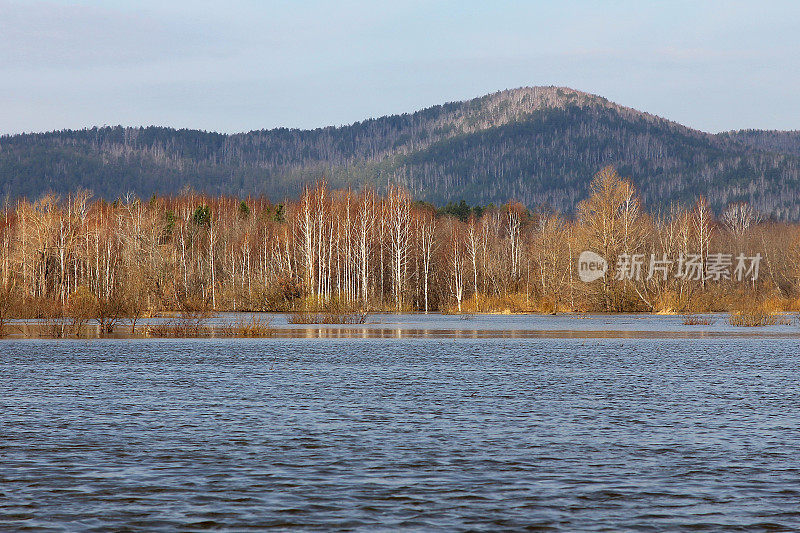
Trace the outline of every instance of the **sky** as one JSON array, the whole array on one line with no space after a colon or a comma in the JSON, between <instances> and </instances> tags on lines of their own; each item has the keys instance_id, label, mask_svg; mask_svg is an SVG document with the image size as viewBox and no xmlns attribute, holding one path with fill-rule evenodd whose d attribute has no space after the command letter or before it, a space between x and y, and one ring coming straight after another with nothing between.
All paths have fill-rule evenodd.
<instances>
[{"instance_id":1,"label":"sky","mask_svg":"<svg viewBox=\"0 0 800 533\"><path fill-rule=\"evenodd\" d=\"M409 1L135 0L0 0L0 134L109 125L154 125L232 132L278 127L310 128L346 124L372 117L408 112L450 101L462 100L509 88L540 85L566 86L604 96L612 101L711 132L748 128L800 130L800 1L558 1L547 2L500 0Z\"/></svg>"}]
</instances>

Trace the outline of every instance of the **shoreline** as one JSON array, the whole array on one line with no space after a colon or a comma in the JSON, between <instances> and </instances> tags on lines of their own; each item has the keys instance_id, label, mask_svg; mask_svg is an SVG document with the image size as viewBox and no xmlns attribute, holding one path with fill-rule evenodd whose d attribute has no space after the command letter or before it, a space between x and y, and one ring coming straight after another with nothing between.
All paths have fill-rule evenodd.
<instances>
[{"instance_id":1,"label":"shoreline","mask_svg":"<svg viewBox=\"0 0 800 533\"><path fill-rule=\"evenodd\" d=\"M708 319L699 323L689 323L683 314L625 313L565 313L554 315L527 313L504 314L492 313L447 314L437 313L378 313L369 315L364 323L291 323L289 313L261 313L237 312L218 314L212 317L191 323L177 321L164 315L138 320L134 330L130 323L117 324L111 332L102 335L100 325L95 323L70 324L48 322L44 320L11 320L6 323L1 340L56 340L67 339L90 340L203 339L397 339L534 339L538 338L575 339L696 339L757 337L800 338L800 331L793 313L778 314L779 320L768 325L746 326L730 324L730 313L707 313L691 315Z\"/></svg>"}]
</instances>

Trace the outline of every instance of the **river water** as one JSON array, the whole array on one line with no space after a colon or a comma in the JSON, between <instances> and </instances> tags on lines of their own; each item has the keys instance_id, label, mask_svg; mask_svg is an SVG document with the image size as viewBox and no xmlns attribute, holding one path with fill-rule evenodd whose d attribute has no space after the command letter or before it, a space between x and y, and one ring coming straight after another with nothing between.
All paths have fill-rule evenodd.
<instances>
[{"instance_id":1,"label":"river water","mask_svg":"<svg viewBox=\"0 0 800 533\"><path fill-rule=\"evenodd\" d=\"M6 340L0 342L0 529L167 531L213 529L463 529L636 530L796 530L800 528L800 348L793 326L777 326L744 336L682 338L665 334L681 329L668 318L654 317L627 327L613 320L618 330L648 331L654 335L631 339L587 334L599 328L578 320L580 337L507 338L506 331L526 331L520 325L499 327L496 318L477 317L467 330L501 332L476 338L442 335L372 338L171 339L73 340ZM465 328L457 319L435 318L437 329Z\"/></svg>"}]
</instances>

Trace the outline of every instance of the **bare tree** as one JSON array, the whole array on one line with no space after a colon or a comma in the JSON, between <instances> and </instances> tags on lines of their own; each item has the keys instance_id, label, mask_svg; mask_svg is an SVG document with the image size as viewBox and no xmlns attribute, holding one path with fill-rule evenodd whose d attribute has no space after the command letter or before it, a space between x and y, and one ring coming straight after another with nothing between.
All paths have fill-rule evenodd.
<instances>
[{"instance_id":1,"label":"bare tree","mask_svg":"<svg viewBox=\"0 0 800 533\"><path fill-rule=\"evenodd\" d=\"M393 295L397 311L403 310L408 257L410 242L411 198L405 190L391 187L387 195L387 207L388 231L390 240L392 281L393 285Z\"/></svg>"}]
</instances>

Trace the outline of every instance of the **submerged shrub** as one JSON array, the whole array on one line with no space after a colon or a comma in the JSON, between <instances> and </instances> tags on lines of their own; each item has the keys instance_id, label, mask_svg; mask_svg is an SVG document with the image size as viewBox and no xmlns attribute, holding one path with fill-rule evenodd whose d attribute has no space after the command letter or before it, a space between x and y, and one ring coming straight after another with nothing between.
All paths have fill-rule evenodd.
<instances>
[{"instance_id":1,"label":"submerged shrub","mask_svg":"<svg viewBox=\"0 0 800 533\"><path fill-rule=\"evenodd\" d=\"M716 322L716 318L701 315L691 314L686 314L683 318L682 323L685 325L711 325Z\"/></svg>"},{"instance_id":2,"label":"submerged shrub","mask_svg":"<svg viewBox=\"0 0 800 533\"><path fill-rule=\"evenodd\" d=\"M728 320L730 325L746 327L756 327L776 325L789 325L790 319L784 317L774 312L767 311L762 308L756 308L745 310L733 311L730 315Z\"/></svg>"},{"instance_id":3,"label":"submerged shrub","mask_svg":"<svg viewBox=\"0 0 800 533\"><path fill-rule=\"evenodd\" d=\"M242 319L238 321L224 325L215 331L215 335L220 337L243 338L253 338L268 337L274 335L274 330L270 327L271 319L268 317L258 317L252 316L250 320Z\"/></svg>"},{"instance_id":4,"label":"submerged shrub","mask_svg":"<svg viewBox=\"0 0 800 533\"><path fill-rule=\"evenodd\" d=\"M210 337L212 333L210 328L190 323L180 323L170 322L170 323L151 325L145 329L145 335L149 337L162 338L189 338Z\"/></svg>"},{"instance_id":5,"label":"submerged shrub","mask_svg":"<svg viewBox=\"0 0 800 533\"><path fill-rule=\"evenodd\" d=\"M368 315L366 312L343 313L333 312L298 312L288 316L287 321L292 324L364 324Z\"/></svg>"}]
</instances>

